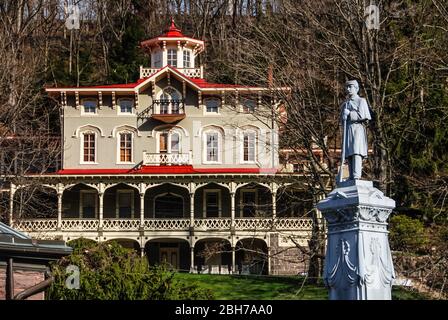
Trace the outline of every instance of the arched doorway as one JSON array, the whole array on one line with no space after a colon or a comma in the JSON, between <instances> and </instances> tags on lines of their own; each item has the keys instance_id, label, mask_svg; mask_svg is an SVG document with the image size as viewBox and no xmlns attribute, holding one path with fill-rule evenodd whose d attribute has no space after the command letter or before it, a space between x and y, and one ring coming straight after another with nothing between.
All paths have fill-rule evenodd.
<instances>
[{"instance_id":1,"label":"arched doorway","mask_svg":"<svg viewBox=\"0 0 448 320\"><path fill-rule=\"evenodd\" d=\"M155 239L146 243L145 248L145 252L150 265L163 265L170 269L182 272L189 272L191 263L190 250L190 245L186 240L178 239L163 238L161 239Z\"/></svg>"},{"instance_id":2,"label":"arched doorway","mask_svg":"<svg viewBox=\"0 0 448 320\"><path fill-rule=\"evenodd\" d=\"M254 238L246 238L238 241L235 248L236 252L236 267L239 274L256 274L260 275L264 274L268 274L268 251L267 247L266 242L260 239Z\"/></svg>"},{"instance_id":3,"label":"arched doorway","mask_svg":"<svg viewBox=\"0 0 448 320\"><path fill-rule=\"evenodd\" d=\"M230 242L228 240L216 238L212 238L208 239L202 239L195 243L194 254L195 258L194 265L198 273L221 274L230 274L232 270L232 251Z\"/></svg>"}]
</instances>

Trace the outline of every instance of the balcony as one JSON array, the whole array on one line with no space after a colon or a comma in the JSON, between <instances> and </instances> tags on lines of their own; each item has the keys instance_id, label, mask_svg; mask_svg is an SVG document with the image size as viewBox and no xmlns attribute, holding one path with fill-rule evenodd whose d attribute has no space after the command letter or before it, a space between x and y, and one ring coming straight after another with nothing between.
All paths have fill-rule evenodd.
<instances>
[{"instance_id":1,"label":"balcony","mask_svg":"<svg viewBox=\"0 0 448 320\"><path fill-rule=\"evenodd\" d=\"M191 78L199 78L203 79L203 68L202 66L199 68L181 68L175 69L184 75ZM140 70L140 79L147 78L153 75L158 72L161 68L144 68L141 65Z\"/></svg>"},{"instance_id":2,"label":"balcony","mask_svg":"<svg viewBox=\"0 0 448 320\"><path fill-rule=\"evenodd\" d=\"M138 116L139 119L150 118L169 124L177 122L185 118L184 100L167 100L163 99L161 100L153 100L153 104L148 108L141 112Z\"/></svg>"},{"instance_id":3,"label":"balcony","mask_svg":"<svg viewBox=\"0 0 448 320\"><path fill-rule=\"evenodd\" d=\"M143 165L151 166L172 165L191 165L192 158L190 153L180 153L176 154L172 153L151 153L143 152Z\"/></svg>"}]
</instances>

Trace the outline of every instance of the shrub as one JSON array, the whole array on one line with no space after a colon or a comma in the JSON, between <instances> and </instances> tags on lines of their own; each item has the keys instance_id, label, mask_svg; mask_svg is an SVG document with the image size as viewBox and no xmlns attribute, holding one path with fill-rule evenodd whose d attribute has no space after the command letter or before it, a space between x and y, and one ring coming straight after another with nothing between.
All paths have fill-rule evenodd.
<instances>
[{"instance_id":1,"label":"shrub","mask_svg":"<svg viewBox=\"0 0 448 320\"><path fill-rule=\"evenodd\" d=\"M390 220L390 240L392 249L401 251L405 251L418 252L424 249L424 247L428 242L428 237L427 237L423 223L420 220L411 218L405 215L395 215Z\"/></svg>"},{"instance_id":2,"label":"shrub","mask_svg":"<svg viewBox=\"0 0 448 320\"><path fill-rule=\"evenodd\" d=\"M126 249L115 242L97 244L84 239L68 243L75 249L71 255L62 259L51 267L55 280L47 293L47 298L54 300L156 300L175 300L212 299L211 292L193 285L188 285L173 278L174 274L162 266L150 267L146 259L141 257L131 249ZM70 289L66 287L65 282L68 276L65 268L70 265L76 265L80 271L80 289Z\"/></svg>"}]
</instances>

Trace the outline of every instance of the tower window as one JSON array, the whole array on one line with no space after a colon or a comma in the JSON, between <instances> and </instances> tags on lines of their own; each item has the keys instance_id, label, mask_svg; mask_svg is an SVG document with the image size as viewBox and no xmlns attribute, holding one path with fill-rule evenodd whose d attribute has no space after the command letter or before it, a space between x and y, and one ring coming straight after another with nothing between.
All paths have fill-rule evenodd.
<instances>
[{"instance_id":1,"label":"tower window","mask_svg":"<svg viewBox=\"0 0 448 320\"><path fill-rule=\"evenodd\" d=\"M171 65L173 67L177 67L177 50L173 49L168 49L168 65Z\"/></svg>"},{"instance_id":2,"label":"tower window","mask_svg":"<svg viewBox=\"0 0 448 320\"><path fill-rule=\"evenodd\" d=\"M191 60L190 51L184 50L183 53L183 64L184 68L190 68L191 66Z\"/></svg>"}]
</instances>

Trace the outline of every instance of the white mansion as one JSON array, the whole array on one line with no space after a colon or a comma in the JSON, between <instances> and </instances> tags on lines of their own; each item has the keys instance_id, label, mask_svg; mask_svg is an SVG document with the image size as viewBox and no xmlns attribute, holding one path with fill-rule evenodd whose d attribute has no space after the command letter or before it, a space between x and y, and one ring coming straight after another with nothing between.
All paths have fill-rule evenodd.
<instances>
[{"instance_id":1,"label":"white mansion","mask_svg":"<svg viewBox=\"0 0 448 320\"><path fill-rule=\"evenodd\" d=\"M195 64L195 58L204 48L204 41L186 37L173 23L166 33L140 44L151 56L151 68L140 67L140 79L135 83L86 87L46 88L48 94L60 99L63 121L63 168L59 172L42 175L30 175L28 181L39 184L53 192L57 201L57 215L52 218L32 219L21 217L14 205L14 197L18 190L28 186L11 183L9 224L37 238L72 240L81 237L98 241L116 240L125 245L141 251L154 264L165 262L180 270L220 273L241 272L272 274L294 274L305 270L295 243L306 245L312 226L312 220L301 217L305 208L284 199L286 193L303 192L303 173L282 173L279 162L278 129L274 121L267 116L276 111L279 103L270 97L273 90L287 90L280 88L268 88L210 83L205 80L203 68Z\"/></svg>"}]
</instances>

